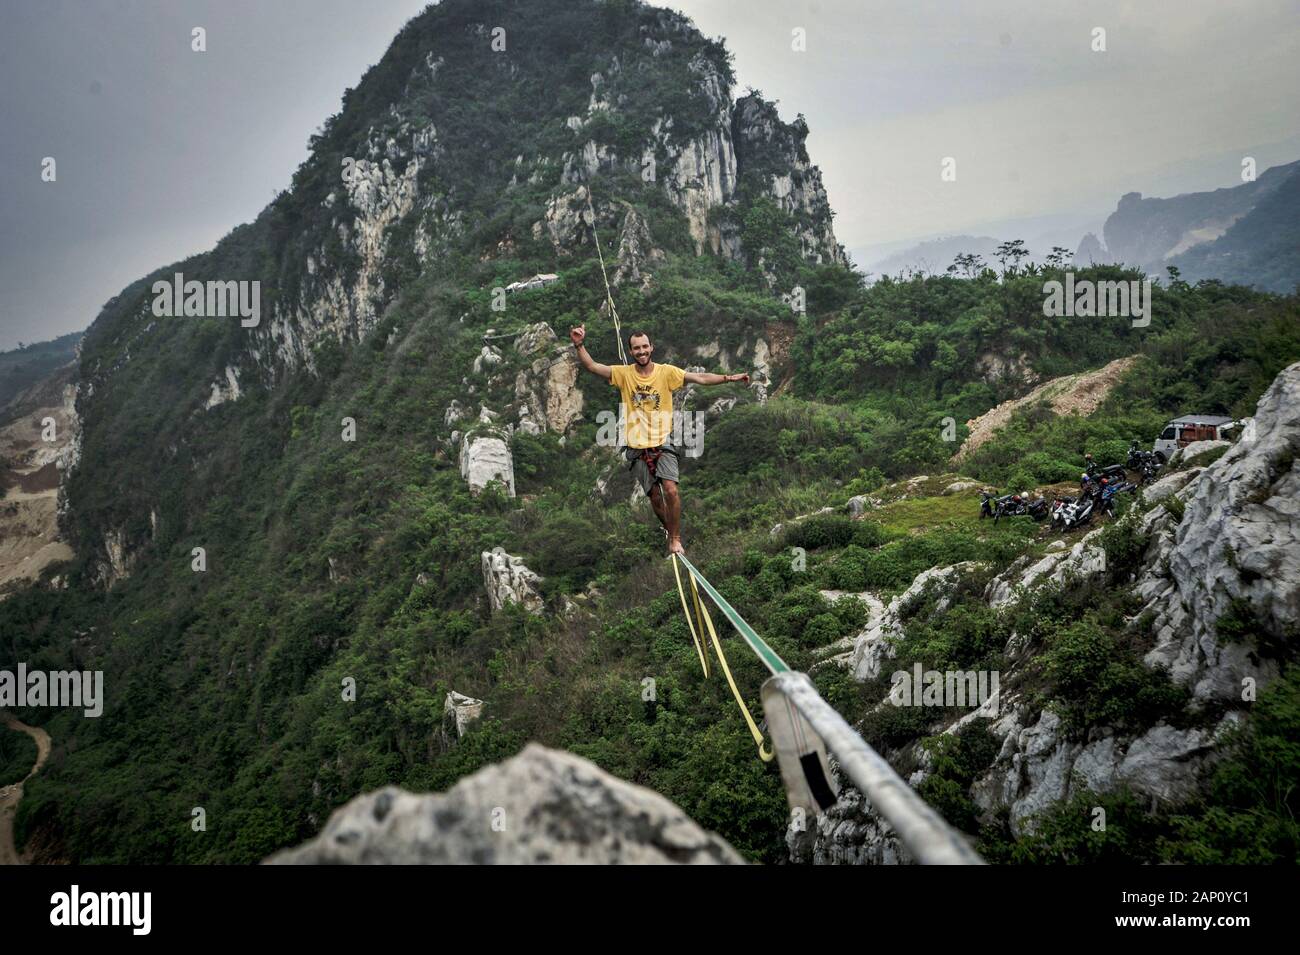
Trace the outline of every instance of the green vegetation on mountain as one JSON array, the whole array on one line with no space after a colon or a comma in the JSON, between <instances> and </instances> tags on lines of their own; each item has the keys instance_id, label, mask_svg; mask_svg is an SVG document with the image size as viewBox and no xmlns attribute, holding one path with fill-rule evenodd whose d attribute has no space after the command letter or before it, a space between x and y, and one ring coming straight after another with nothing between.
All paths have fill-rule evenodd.
<instances>
[{"instance_id":1,"label":"green vegetation on mountain","mask_svg":"<svg viewBox=\"0 0 1300 955\"><path fill-rule=\"evenodd\" d=\"M776 766L760 763L724 682L703 680L648 505L605 504L591 492L609 460L595 448L596 411L616 408L614 391L590 375L578 379L587 411L571 433L513 436L518 497L468 491L442 414L452 401L498 409L515 401L515 374L529 366L506 347L506 374L464 385L486 332L585 323L597 361L617 355L591 243L559 251L531 231L560 185L563 153L582 147L564 119L586 114L593 72L605 72L614 109L591 133L622 155L636 154L659 116L672 116L674 135L697 136L709 117L688 65L701 56L730 84L728 57L718 42L662 27L659 12L628 2L445 2L412 21L324 127L289 191L209 253L161 269L113 299L84 339L83 457L68 486L77 551L66 590L40 584L0 604L0 666L104 669L107 701L97 720L64 711L23 711L51 732L56 750L18 810L19 841L39 829L76 862L250 862L316 834L336 806L384 783L437 790L537 739L663 794L755 861L782 861L787 807ZM1085 450L1111 460L1181 411L1248 412L1275 373L1300 357L1300 300L1209 283L1158 288L1150 328L1120 319L1044 318L1041 269L862 284L851 270L805 260L790 239L798 223L749 179L730 210L745 252L739 259L695 254L685 216L656 186L626 172L600 172L591 183L597 202L629 202L664 255L645 289L626 283L615 292L624 328L649 330L660 360L686 366L709 344L729 353L773 329L793 338L766 404L738 384L708 390L738 403L708 428L704 455L683 464L685 543L698 567L794 668L811 668L815 649L858 632L865 615L857 601L827 602L819 589L902 591L920 570L961 560L987 561L989 575L1040 545L1032 527L977 521L977 504L929 494L885 509L870 523L828 516L769 535L772 525L917 473L945 471L970 419L1016 393L1022 382L986 378L983 356L1020 357L1043 377L1084 370L1133 353L1143 360L1092 417L1074 420L1034 407L961 467L989 484L1042 483L1077 476ZM373 327L312 341L309 366L244 361L243 396L205 410L211 386L250 346L237 319L154 319L147 307L154 278L261 278L264 319L361 268L352 247L334 243L328 195L342 193L342 159L365 155L372 127L388 128L391 103L404 123L434 122L443 153L419 174L419 191L447 213L422 264L409 222L392 227ZM1097 718L1132 726L1177 712L1182 698L1121 636L1122 598L1070 591L1041 596L1011 612L1036 615L1044 646L1038 693L1078 730ZM996 667L1009 623L966 595L941 624L909 627L903 658ZM925 792L957 826L976 825L965 787L991 758L987 737L972 729L955 743L933 743L940 768ZM544 577L545 614L488 610L479 555L500 545ZM851 718L865 717L877 688L825 667L817 676L828 699ZM459 742L445 738L442 700L453 689L486 700L483 716ZM928 724L903 711L866 728L885 750L928 736ZM112 529L130 543L131 575L104 590L104 535ZM492 311L492 289L539 271L561 280ZM738 684L757 713L762 666L739 651L730 657ZM617 261L619 219L602 209L599 225L606 261ZM1222 809L1238 818L1259 804L1227 781ZM808 314L795 317L771 290L806 288ZM561 596L596 592L570 620L559 615ZM490 52L488 29L506 22L509 55ZM521 154L540 171L510 187ZM1079 277L1130 279L1134 274L1102 266ZM672 49L653 57L643 40L663 35ZM304 261L322 246L335 251L311 273ZM789 547L806 548L807 570L793 569ZM194 808L206 810L206 832L191 829ZM206 551L206 571L192 570L194 547ZM344 418L356 420L356 441L342 440ZM655 679L656 702L642 701L645 678Z\"/></svg>"},{"instance_id":2,"label":"green vegetation on mountain","mask_svg":"<svg viewBox=\"0 0 1300 955\"><path fill-rule=\"evenodd\" d=\"M0 724L0 788L23 780L35 764L38 754L36 743L29 735Z\"/></svg>"},{"instance_id":3,"label":"green vegetation on mountain","mask_svg":"<svg viewBox=\"0 0 1300 955\"><path fill-rule=\"evenodd\" d=\"M46 342L23 345L12 350L0 352L0 417L5 413L5 407L18 396L50 376L51 372L74 361L76 346L82 335L80 331Z\"/></svg>"}]
</instances>

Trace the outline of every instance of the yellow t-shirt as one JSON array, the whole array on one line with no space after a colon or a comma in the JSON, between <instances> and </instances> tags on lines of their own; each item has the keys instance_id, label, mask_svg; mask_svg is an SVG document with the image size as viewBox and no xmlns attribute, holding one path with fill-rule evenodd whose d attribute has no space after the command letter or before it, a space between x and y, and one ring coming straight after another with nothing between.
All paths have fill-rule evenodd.
<instances>
[{"instance_id":1,"label":"yellow t-shirt","mask_svg":"<svg viewBox=\"0 0 1300 955\"><path fill-rule=\"evenodd\" d=\"M631 448L654 448L668 443L672 432L672 392L684 384L684 373L682 368L656 362L651 376L643 377L637 374L635 365L611 365L610 385L620 390L626 424L626 445Z\"/></svg>"}]
</instances>

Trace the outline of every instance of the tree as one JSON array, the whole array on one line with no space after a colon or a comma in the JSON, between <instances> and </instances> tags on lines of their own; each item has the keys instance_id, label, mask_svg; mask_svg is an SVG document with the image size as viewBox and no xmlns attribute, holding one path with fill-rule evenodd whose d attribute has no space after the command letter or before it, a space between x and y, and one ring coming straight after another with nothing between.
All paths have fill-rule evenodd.
<instances>
[{"instance_id":1,"label":"tree","mask_svg":"<svg viewBox=\"0 0 1300 955\"><path fill-rule=\"evenodd\" d=\"M995 254L1003 269L1003 277L1016 274L1020 260L1028 256L1028 251L1023 240L1017 239L1004 242L999 245ZM1007 264L1009 259L1011 263L1009 268Z\"/></svg>"},{"instance_id":2,"label":"tree","mask_svg":"<svg viewBox=\"0 0 1300 955\"><path fill-rule=\"evenodd\" d=\"M1052 268L1061 269L1065 268L1068 259L1072 258L1073 254L1070 249L1057 246L1053 246L1050 254L1045 257L1045 263L1048 268Z\"/></svg>"},{"instance_id":3,"label":"tree","mask_svg":"<svg viewBox=\"0 0 1300 955\"><path fill-rule=\"evenodd\" d=\"M959 269L963 275L969 278L975 277L985 267L981 256L973 253L960 253L954 258L953 262L946 271L951 275L955 275Z\"/></svg>"}]
</instances>

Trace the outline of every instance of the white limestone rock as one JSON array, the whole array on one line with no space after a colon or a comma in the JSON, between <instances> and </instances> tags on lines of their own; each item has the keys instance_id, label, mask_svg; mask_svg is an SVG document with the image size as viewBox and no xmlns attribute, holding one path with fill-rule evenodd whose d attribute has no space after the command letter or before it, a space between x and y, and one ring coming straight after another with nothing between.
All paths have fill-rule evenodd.
<instances>
[{"instance_id":1,"label":"white limestone rock","mask_svg":"<svg viewBox=\"0 0 1300 955\"><path fill-rule=\"evenodd\" d=\"M460 472L468 484L472 493L477 493L494 480L499 480L504 484L508 498L516 497L512 455L506 438L497 433L479 432L464 437L460 442Z\"/></svg>"},{"instance_id":2,"label":"white limestone rock","mask_svg":"<svg viewBox=\"0 0 1300 955\"><path fill-rule=\"evenodd\" d=\"M457 739L463 737L469 725L480 717L484 703L480 700L476 699L452 690L448 692L444 704L444 719L454 726Z\"/></svg>"},{"instance_id":3,"label":"white limestone rock","mask_svg":"<svg viewBox=\"0 0 1300 955\"><path fill-rule=\"evenodd\" d=\"M744 864L744 860L724 839L699 827L677 806L650 790L617 779L583 758L531 743L518 755L465 777L447 792L417 795L392 786L356 798L334 812L320 835L296 848L280 851L264 861L272 864Z\"/></svg>"},{"instance_id":4,"label":"white limestone rock","mask_svg":"<svg viewBox=\"0 0 1300 955\"><path fill-rule=\"evenodd\" d=\"M499 549L481 552L481 564L484 581L492 611L497 612L509 604L520 604L532 614L541 614L544 603L537 589L543 579L524 565L522 558L510 555Z\"/></svg>"}]
</instances>

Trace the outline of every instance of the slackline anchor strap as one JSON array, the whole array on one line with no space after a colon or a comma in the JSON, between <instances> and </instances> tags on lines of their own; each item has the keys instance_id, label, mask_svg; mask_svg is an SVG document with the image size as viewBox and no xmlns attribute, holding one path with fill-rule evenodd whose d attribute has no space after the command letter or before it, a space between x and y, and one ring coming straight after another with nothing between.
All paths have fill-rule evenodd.
<instances>
[{"instance_id":1,"label":"slackline anchor strap","mask_svg":"<svg viewBox=\"0 0 1300 955\"><path fill-rule=\"evenodd\" d=\"M759 750L759 758L769 763L774 757L774 751L767 747L764 739L735 683L714 625L706 606L700 599L693 568L688 564L688 575L700 634L707 630L720 666L750 732ZM696 626L692 623L678 569L679 554L672 554L672 560L680 597L697 651L700 657L706 679L709 674L707 657L701 645L703 636L697 636Z\"/></svg>"}]
</instances>

